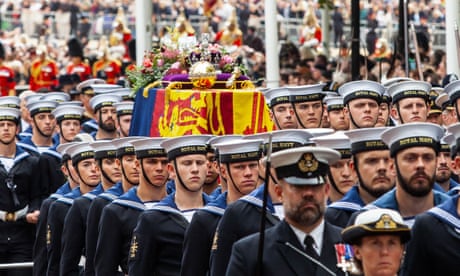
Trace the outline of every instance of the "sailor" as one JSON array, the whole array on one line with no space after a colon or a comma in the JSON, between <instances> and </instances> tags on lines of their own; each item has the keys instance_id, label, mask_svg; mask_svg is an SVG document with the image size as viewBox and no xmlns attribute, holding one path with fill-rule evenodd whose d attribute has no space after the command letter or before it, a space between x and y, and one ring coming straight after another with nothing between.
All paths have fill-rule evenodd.
<instances>
[{"instance_id":1,"label":"sailor","mask_svg":"<svg viewBox=\"0 0 460 276\"><path fill-rule=\"evenodd\" d=\"M328 96L324 98L324 102L326 106L327 117L330 124L330 128L336 130L348 130L349 126L349 117L344 115L344 110L343 97L339 96Z\"/></svg>"},{"instance_id":2,"label":"sailor","mask_svg":"<svg viewBox=\"0 0 460 276\"><path fill-rule=\"evenodd\" d=\"M443 192L448 193L454 188L459 186L459 183L452 178L454 174L452 170L452 163L454 159L451 156L451 149L450 145L445 138L447 135L444 135L441 139L439 153L437 162L435 183L434 185L434 189ZM449 127L449 131L455 132L457 127L460 127L456 124ZM454 134L449 134L450 135Z\"/></svg>"},{"instance_id":3,"label":"sailor","mask_svg":"<svg viewBox=\"0 0 460 276\"><path fill-rule=\"evenodd\" d=\"M207 275L209 268L209 259L215 231L227 205L248 194L254 190L258 184L259 168L259 162L262 152L261 150L262 140L240 140L230 141L232 142L219 143L214 145L218 154L222 178L226 179L227 191L203 208L196 212L185 234L182 264L181 275Z\"/></svg>"},{"instance_id":4,"label":"sailor","mask_svg":"<svg viewBox=\"0 0 460 276\"><path fill-rule=\"evenodd\" d=\"M133 234L128 260L129 275L173 274L177 276L180 272L184 238L185 232L196 210L206 205L209 201L209 197L202 192L202 187L206 178L207 164L206 154L209 135L190 135L171 138L160 144L166 151L169 159L168 172L173 175L176 185L176 190L150 209L141 214Z\"/></svg>"},{"instance_id":5,"label":"sailor","mask_svg":"<svg viewBox=\"0 0 460 276\"><path fill-rule=\"evenodd\" d=\"M387 88L385 88L385 91L381 98L379 115L378 118L377 122L375 126L376 127L394 126L394 124L393 120L390 115L391 103L391 97L389 96Z\"/></svg>"},{"instance_id":6,"label":"sailor","mask_svg":"<svg viewBox=\"0 0 460 276\"><path fill-rule=\"evenodd\" d=\"M166 138L146 138L137 140L131 142L135 149L137 159L136 163L140 170L139 185L132 188L127 192L106 206L103 210L99 224L99 233L94 261L95 267L95 271L97 275L117 275L117 273L125 276L128 272L128 255L133 231L137 223L137 219L143 211L152 207L166 196L166 185L169 175L167 169L168 161L165 150L159 145ZM120 266L122 273L118 272Z\"/></svg>"},{"instance_id":7,"label":"sailor","mask_svg":"<svg viewBox=\"0 0 460 276\"><path fill-rule=\"evenodd\" d=\"M326 84L317 84L313 85L296 86L288 87L287 88L290 92L291 102L294 108L295 115L297 119L300 128L308 129L311 128L318 128L322 127L323 114L324 110L323 105L323 98L327 95L322 91Z\"/></svg>"},{"instance_id":8,"label":"sailor","mask_svg":"<svg viewBox=\"0 0 460 276\"><path fill-rule=\"evenodd\" d=\"M437 105L436 103L436 99L438 98L440 94L443 94L444 89L441 87L432 87L430 92L429 93L429 111L427 117L427 122L438 124L442 126L443 125L442 114L442 107Z\"/></svg>"},{"instance_id":9,"label":"sailor","mask_svg":"<svg viewBox=\"0 0 460 276\"><path fill-rule=\"evenodd\" d=\"M116 109L114 104L121 101L121 97L117 95L109 94L101 94L93 97L90 101L91 106L95 113L96 119L98 126L98 130L90 134L97 140L106 139L113 139L118 137L116 119Z\"/></svg>"},{"instance_id":10,"label":"sailor","mask_svg":"<svg viewBox=\"0 0 460 276\"><path fill-rule=\"evenodd\" d=\"M117 115L117 130L119 138L124 137L128 137L130 128L133 111L134 103L130 101L121 101L123 102L115 103L114 105L116 109Z\"/></svg>"},{"instance_id":11,"label":"sailor","mask_svg":"<svg viewBox=\"0 0 460 276\"><path fill-rule=\"evenodd\" d=\"M444 88L444 92L449 95L449 101L450 103L453 107L457 115L457 121L460 121L460 111L459 107L460 91L460 80L456 80L451 82L446 86Z\"/></svg>"},{"instance_id":12,"label":"sailor","mask_svg":"<svg viewBox=\"0 0 460 276\"><path fill-rule=\"evenodd\" d=\"M436 105L441 107L442 113L441 115L442 119L442 125L445 129L446 128L455 123L458 122L458 121L454 106L453 106L450 101L449 96L445 91L442 93L436 98L435 103Z\"/></svg>"},{"instance_id":13,"label":"sailor","mask_svg":"<svg viewBox=\"0 0 460 276\"><path fill-rule=\"evenodd\" d=\"M337 162L341 156L338 151L322 147L300 147L280 151L271 155L271 163L276 172L279 183L275 188L278 196L282 198L285 212L285 217L280 223L265 231L264 240L263 255L259 263L259 253L260 233L249 236L236 242L231 253L231 257L225 275L285 275L344 275L337 266L337 261L333 245L341 241L340 228L334 226L324 220L324 214L326 207L326 201L330 187L326 179L329 164Z\"/></svg>"},{"instance_id":14,"label":"sailor","mask_svg":"<svg viewBox=\"0 0 460 276\"><path fill-rule=\"evenodd\" d=\"M280 130L285 129L297 129L298 127L297 117L294 114L294 107L291 103L290 94L291 94L289 89L285 87L280 87L278 88L271 88L264 91L265 100L270 110L270 116L271 120L275 122L276 129Z\"/></svg>"},{"instance_id":15,"label":"sailor","mask_svg":"<svg viewBox=\"0 0 460 276\"><path fill-rule=\"evenodd\" d=\"M430 108L429 103L429 94L431 90L431 84L427 82L411 80L412 81L405 81L394 84L388 87L388 93L392 100L391 116L400 124L415 122L426 122Z\"/></svg>"},{"instance_id":16,"label":"sailor","mask_svg":"<svg viewBox=\"0 0 460 276\"><path fill-rule=\"evenodd\" d=\"M351 165L354 169L358 178L357 185L353 186L344 196L341 200L335 202L329 205L326 211L325 217L326 221L340 227L348 226L348 222L352 214L393 188L395 184L395 178L392 174L390 169L391 157L387 146L382 142L380 137L381 133L387 129L386 127L380 127L378 128L370 128L351 130L344 132L350 139L352 156Z\"/></svg>"},{"instance_id":17,"label":"sailor","mask_svg":"<svg viewBox=\"0 0 460 276\"><path fill-rule=\"evenodd\" d=\"M80 94L80 100L82 103L85 110L83 118L83 123L82 127L84 132L89 133L97 130L98 126L95 120L96 116L95 117L94 111L90 103L91 98L95 95L94 89L92 87L93 84L105 84L105 80L94 78L84 81L80 82L76 87L76 91Z\"/></svg>"}]
</instances>

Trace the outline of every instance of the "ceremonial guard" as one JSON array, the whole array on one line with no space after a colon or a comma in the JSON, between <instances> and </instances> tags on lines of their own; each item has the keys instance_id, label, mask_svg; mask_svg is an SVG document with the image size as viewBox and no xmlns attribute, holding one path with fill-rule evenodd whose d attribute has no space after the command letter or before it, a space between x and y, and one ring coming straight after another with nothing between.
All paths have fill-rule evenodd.
<instances>
[{"instance_id":1,"label":"ceremonial guard","mask_svg":"<svg viewBox=\"0 0 460 276\"><path fill-rule=\"evenodd\" d=\"M300 128L308 129L311 128L321 128L323 123L323 116L324 112L323 103L323 99L326 95L323 91L325 84L314 84L316 85L293 86L288 88L291 94L291 101L294 107L295 114Z\"/></svg>"},{"instance_id":2,"label":"ceremonial guard","mask_svg":"<svg viewBox=\"0 0 460 276\"><path fill-rule=\"evenodd\" d=\"M2 134L0 138L0 177L2 185L0 185L0 220L1 246L0 262L5 263L28 262L32 261L32 251L35 234L35 225L38 220L41 201L41 197L38 180L39 173L38 166L38 158L33 156L25 151L19 146L16 145L16 135L19 129L20 112L17 108L0 107L0 125L2 130ZM7 275L31 275L32 270L31 268L13 270Z\"/></svg>"},{"instance_id":3,"label":"ceremonial guard","mask_svg":"<svg viewBox=\"0 0 460 276\"><path fill-rule=\"evenodd\" d=\"M381 139L390 148L390 155L393 160L392 165L394 170L398 176L396 179L396 188L383 195L373 202L364 207L365 209L380 208L386 208L399 211L404 220L407 225L412 226L416 216L447 200L449 197L443 193L433 190L433 186L435 181L435 172L440 145L440 141L445 131L438 125L430 123L411 123L392 127L384 131L381 135Z\"/></svg>"},{"instance_id":4,"label":"ceremonial guard","mask_svg":"<svg viewBox=\"0 0 460 276\"><path fill-rule=\"evenodd\" d=\"M349 129L370 128L375 126L377 122L379 114L379 109L381 98L385 91L384 86L377 82L364 80L359 80L346 83L339 87L338 92L344 98L343 102L345 107L344 108L345 115L348 116L350 123Z\"/></svg>"},{"instance_id":5,"label":"ceremonial guard","mask_svg":"<svg viewBox=\"0 0 460 276\"><path fill-rule=\"evenodd\" d=\"M79 185L76 174L71 164L71 160L70 156L67 152L67 149L78 142L72 142L59 145L57 148L57 152L61 153L61 163L60 168L67 181L45 200L41 204L39 220L38 220L33 253L33 259L34 263L33 270L33 276L39 276L46 275L48 262L46 245L47 219L50 205L58 199L69 193Z\"/></svg>"},{"instance_id":6,"label":"ceremonial guard","mask_svg":"<svg viewBox=\"0 0 460 276\"><path fill-rule=\"evenodd\" d=\"M243 34L241 30L239 29L237 19L236 12L234 9L231 16L230 16L225 24L225 28L222 30L216 33L215 40L218 43L223 46L229 47L232 46L242 46L243 44Z\"/></svg>"},{"instance_id":7,"label":"ceremonial guard","mask_svg":"<svg viewBox=\"0 0 460 276\"><path fill-rule=\"evenodd\" d=\"M391 116L400 124L415 122L426 122L430 106L429 105L429 95L431 88L431 83L420 81L414 81L403 81L392 85L387 88L388 93L392 100Z\"/></svg>"},{"instance_id":8,"label":"ceremonial guard","mask_svg":"<svg viewBox=\"0 0 460 276\"><path fill-rule=\"evenodd\" d=\"M265 223L267 228L276 225L280 220L284 214L280 199L275 192L275 187L278 182L274 173L270 171L268 174L268 179L264 179L267 175L264 169L260 168L259 172L265 182L248 195L242 197L227 207L217 227L211 252L210 263L210 275L224 275L229 261L232 247L235 242L244 237L257 232L260 228L260 222L262 213L264 189L268 186L268 197L267 206L268 210L265 216ZM292 130L280 130L269 133L256 134L248 137L248 139L263 139L263 144L264 154L267 154L270 147L275 152L290 148L314 144L310 139L314 137L309 130L302 129ZM270 145L270 135L272 140Z\"/></svg>"},{"instance_id":9,"label":"ceremonial guard","mask_svg":"<svg viewBox=\"0 0 460 276\"><path fill-rule=\"evenodd\" d=\"M383 127L378 128L370 128L351 130L343 133L349 137L350 141L352 158L352 164L350 164L355 171L358 179L357 183L344 195L342 199L332 203L327 208L325 215L325 220L334 225L341 227L346 227L351 216L365 206L393 188L395 184L395 178L391 172L391 159L388 147L382 142L380 137L381 133L388 128Z\"/></svg>"},{"instance_id":10,"label":"ceremonial guard","mask_svg":"<svg viewBox=\"0 0 460 276\"><path fill-rule=\"evenodd\" d=\"M97 140L106 139L112 139L117 138L118 134L117 132L116 115L117 115L115 106L113 105L116 103L121 102L121 97L117 95L111 94L101 94L93 97L90 101L91 106L95 113L95 118L98 125L98 130L90 134Z\"/></svg>"},{"instance_id":11,"label":"ceremonial guard","mask_svg":"<svg viewBox=\"0 0 460 276\"><path fill-rule=\"evenodd\" d=\"M80 77L80 81L84 81L90 79L92 75L91 69L89 65L84 61L84 57L83 48L79 40L75 38L71 38L67 43L68 49L68 54L71 59L71 63L67 65L66 70L66 74L76 74Z\"/></svg>"},{"instance_id":12,"label":"ceremonial guard","mask_svg":"<svg viewBox=\"0 0 460 276\"><path fill-rule=\"evenodd\" d=\"M30 76L29 80L30 90L37 92L44 90L49 91L53 91L58 85L58 78L59 70L57 65L55 61L48 57L46 45L39 45L36 50L37 58L38 59L34 60L30 66Z\"/></svg>"},{"instance_id":13,"label":"ceremonial guard","mask_svg":"<svg viewBox=\"0 0 460 276\"><path fill-rule=\"evenodd\" d=\"M160 144L166 151L169 159L168 170L174 177L176 188L175 192L171 194L150 209L141 214L133 234L128 262L129 268L129 275L159 275L170 274L179 275L181 268L181 261L183 253L183 243L185 232L196 210L206 205L209 201L208 196L201 192L205 180L207 169L207 159L206 159L208 135L191 135L171 138Z\"/></svg>"},{"instance_id":14,"label":"ceremonial guard","mask_svg":"<svg viewBox=\"0 0 460 276\"><path fill-rule=\"evenodd\" d=\"M320 147L301 147L279 151L271 156L271 163L276 172L279 184L275 187L277 195L282 198L285 216L281 222L264 232L263 239L260 232L242 239L234 244L227 270L225 275L270 275L344 275L337 266L337 262L334 245L341 241L340 229L326 222L323 218L330 187L326 179L329 164L336 163L340 158L340 154L336 150ZM263 242L263 250L259 251L260 242Z\"/></svg>"},{"instance_id":15,"label":"ceremonial guard","mask_svg":"<svg viewBox=\"0 0 460 276\"><path fill-rule=\"evenodd\" d=\"M16 84L15 79L15 74L12 68L11 68L5 64L5 54L6 56L5 49L2 42L1 44L0 42L0 96L15 96L16 94L15 88Z\"/></svg>"},{"instance_id":16,"label":"ceremonial guard","mask_svg":"<svg viewBox=\"0 0 460 276\"><path fill-rule=\"evenodd\" d=\"M146 138L133 141L130 143L134 146L137 158L136 164L140 169L139 185L130 189L130 190L106 206L103 210L99 225L99 233L94 262L96 275L126 275L128 272L128 256L133 231L137 223L138 217L145 209L149 209L166 196L166 184L168 177L167 165L168 161L165 150L159 145L165 138ZM118 273L119 267L123 273Z\"/></svg>"},{"instance_id":17,"label":"ceremonial guard","mask_svg":"<svg viewBox=\"0 0 460 276\"><path fill-rule=\"evenodd\" d=\"M331 188L328 200L328 204L339 200L356 184L357 180L356 172L352 166L351 168L351 146L350 139L342 132L335 132L335 133L310 139L318 146L330 148L338 151L341 155L341 159L329 166L328 177L329 183L331 184Z\"/></svg>"},{"instance_id":18,"label":"ceremonial guard","mask_svg":"<svg viewBox=\"0 0 460 276\"><path fill-rule=\"evenodd\" d=\"M285 129L297 129L298 127L297 117L293 114L295 113L293 104L291 102L290 94L291 94L289 89L285 87L281 87L277 88L270 88L264 91L265 100L270 110L270 116L271 120L275 123L276 129L280 130Z\"/></svg>"},{"instance_id":19,"label":"ceremonial guard","mask_svg":"<svg viewBox=\"0 0 460 276\"><path fill-rule=\"evenodd\" d=\"M94 185L100 181L100 174L97 168L94 157L94 151L87 142L80 142L68 148L67 151L71 158L72 163L72 167L75 173L79 186L71 191L71 192L58 199L50 205L47 223L47 242L48 262L47 275L59 275L60 271L61 251L64 223L68 211L72 205L74 200L82 195L87 193L94 189Z\"/></svg>"},{"instance_id":20,"label":"ceremonial guard","mask_svg":"<svg viewBox=\"0 0 460 276\"><path fill-rule=\"evenodd\" d=\"M117 84L118 80L121 75L121 67L118 61L111 59L109 55L108 49L103 49L98 52L99 58L93 65L92 68L93 73L93 77L103 79L109 84Z\"/></svg>"},{"instance_id":21,"label":"ceremonial guard","mask_svg":"<svg viewBox=\"0 0 460 276\"><path fill-rule=\"evenodd\" d=\"M209 258L215 232L218 224L228 204L253 191L257 187L259 172L259 162L262 153L261 150L262 140L241 140L243 139L230 142L220 143L214 145L218 154L222 178L226 179L227 187L227 191L206 206L195 213L185 234L182 262L181 275L207 275L209 268Z\"/></svg>"}]
</instances>

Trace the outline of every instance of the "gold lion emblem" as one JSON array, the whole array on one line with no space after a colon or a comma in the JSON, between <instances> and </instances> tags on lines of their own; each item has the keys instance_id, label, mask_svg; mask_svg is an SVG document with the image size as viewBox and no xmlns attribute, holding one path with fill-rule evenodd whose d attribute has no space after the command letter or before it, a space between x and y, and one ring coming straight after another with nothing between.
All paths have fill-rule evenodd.
<instances>
[{"instance_id":1,"label":"gold lion emblem","mask_svg":"<svg viewBox=\"0 0 460 276\"><path fill-rule=\"evenodd\" d=\"M302 157L298 163L298 168L299 166L300 171L305 173L312 172L316 171L318 168L318 161L314 156L312 153L305 153Z\"/></svg>"}]
</instances>

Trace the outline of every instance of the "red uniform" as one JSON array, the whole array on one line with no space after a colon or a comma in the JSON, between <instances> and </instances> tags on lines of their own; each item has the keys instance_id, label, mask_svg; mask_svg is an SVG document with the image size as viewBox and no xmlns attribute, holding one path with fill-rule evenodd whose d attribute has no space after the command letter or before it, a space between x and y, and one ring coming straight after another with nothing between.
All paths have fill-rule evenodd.
<instances>
[{"instance_id":1,"label":"red uniform","mask_svg":"<svg viewBox=\"0 0 460 276\"><path fill-rule=\"evenodd\" d=\"M51 90L58 85L57 75L59 71L57 65L53 60L49 59L44 60L38 59L32 63L30 71L31 73L29 82L30 86L30 90L35 91L45 88Z\"/></svg>"},{"instance_id":2,"label":"red uniform","mask_svg":"<svg viewBox=\"0 0 460 276\"><path fill-rule=\"evenodd\" d=\"M73 63L67 66L66 74L78 74L80 78L80 81L84 81L90 79L92 76L91 69L89 65L83 62L78 64L73 64Z\"/></svg>"},{"instance_id":3,"label":"red uniform","mask_svg":"<svg viewBox=\"0 0 460 276\"><path fill-rule=\"evenodd\" d=\"M93 77L97 78L101 78L105 80L109 84L116 84L117 81L121 74L121 68L119 64L116 62L117 61L100 59L93 64Z\"/></svg>"},{"instance_id":4,"label":"red uniform","mask_svg":"<svg viewBox=\"0 0 460 276\"><path fill-rule=\"evenodd\" d=\"M2 64L1 66L0 64L0 90L1 96L5 96L12 95L11 93L10 95L10 91L15 91L15 88L16 84L14 78L15 74L13 70L10 68Z\"/></svg>"}]
</instances>

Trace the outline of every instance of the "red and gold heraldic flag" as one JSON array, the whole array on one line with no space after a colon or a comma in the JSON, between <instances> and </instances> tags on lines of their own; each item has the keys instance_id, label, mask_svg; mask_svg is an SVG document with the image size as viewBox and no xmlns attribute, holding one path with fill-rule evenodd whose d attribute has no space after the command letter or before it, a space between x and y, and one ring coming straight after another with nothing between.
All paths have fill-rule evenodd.
<instances>
[{"instance_id":1,"label":"red and gold heraldic flag","mask_svg":"<svg viewBox=\"0 0 460 276\"><path fill-rule=\"evenodd\" d=\"M211 134L215 135L240 134L244 135L265 132L273 130L274 125L269 115L269 111L262 93L253 89L207 89L203 90L197 89L180 89L168 88L166 89L149 89L147 99L138 94L134 108L133 120L130 131L130 135L142 135L154 137L174 137L193 134ZM149 133L145 130L146 123L150 125ZM138 101L148 101L148 106L144 103ZM146 119L150 114L151 120Z\"/></svg>"}]
</instances>

